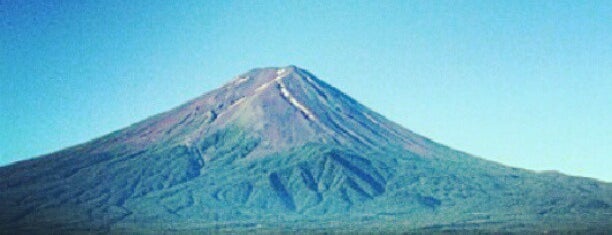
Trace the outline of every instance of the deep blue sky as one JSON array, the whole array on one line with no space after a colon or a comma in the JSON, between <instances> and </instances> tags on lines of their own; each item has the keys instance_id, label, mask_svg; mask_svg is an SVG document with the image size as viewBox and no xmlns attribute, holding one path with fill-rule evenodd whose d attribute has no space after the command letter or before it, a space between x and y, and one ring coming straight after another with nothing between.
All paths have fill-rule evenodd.
<instances>
[{"instance_id":1,"label":"deep blue sky","mask_svg":"<svg viewBox=\"0 0 612 235\"><path fill-rule=\"evenodd\" d=\"M608 1L447 1L184 1L9 1L0 1L0 165L56 150L92 139L173 107L221 85L236 75L254 67L296 65L303 67L380 113L414 131L455 148L510 165L533 169L556 169L569 174L587 176L612 181L612 53L612 4Z\"/></svg>"}]
</instances>

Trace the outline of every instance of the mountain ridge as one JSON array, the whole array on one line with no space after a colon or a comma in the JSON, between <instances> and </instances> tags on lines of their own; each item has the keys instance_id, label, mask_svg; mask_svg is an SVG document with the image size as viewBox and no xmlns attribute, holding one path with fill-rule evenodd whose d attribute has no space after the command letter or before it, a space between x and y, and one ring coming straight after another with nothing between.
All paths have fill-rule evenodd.
<instances>
[{"instance_id":1,"label":"mountain ridge","mask_svg":"<svg viewBox=\"0 0 612 235\"><path fill-rule=\"evenodd\" d=\"M315 87L316 93L320 96L327 97L318 87L324 87L339 95L350 103L357 105L361 108L366 109L365 117L366 121L380 124L370 116L375 115L384 119L386 125L391 125L394 129L400 126L388 120L381 115L375 113L355 100L328 84L318 79L313 75L308 72L293 65L285 67L272 67L253 69L246 73L238 76L218 89L214 89L211 93L220 92L229 92L233 89L237 90L236 94L232 94L225 98L223 105L216 108L209 108L204 115L213 119L218 118L218 113L220 108L227 109L222 114L236 112L230 109L241 109L235 107L248 100L255 98L263 92L271 92L277 94L265 94L268 95L277 95L283 98L304 116L305 112L296 107L288 98L284 97L283 90L288 91L287 89L282 89L273 85L280 86L280 81L277 71L291 71L279 77L291 81L299 79L303 82ZM155 117L166 116L172 116L173 111L188 107L190 112L197 111L202 108L202 106L215 100L210 94L205 94L189 101L185 104L179 106L169 111L158 114L148 118L144 121L133 124L115 132L130 131L126 129L137 128L141 125L149 127L151 120L161 122ZM240 86L249 81L252 73L264 73L263 79L260 79L250 86L246 94L244 92L245 88ZM189 117L183 114L181 121L176 120L178 123L188 121ZM144 134L154 134L156 130L147 129L141 131L148 132ZM88 143L97 141L108 136L106 135L88 142ZM323 123L324 127L319 127L329 130L328 123ZM138 144L143 144L137 140L128 140L130 144L134 141ZM306 113L315 118L314 114L306 109ZM425 137L419 136L424 141L432 142ZM403 134L409 133L414 134L409 130L405 129ZM289 85L295 89L296 84L290 82ZM351 133L351 130L342 129L343 132ZM294 102L299 105L303 105L294 98ZM296 119L304 119L296 114ZM166 134L162 132L157 131L157 134ZM319 120L309 120L316 123ZM278 84L273 84L273 82L279 82ZM276 76L269 75L276 73ZM172 120L167 121L172 123Z\"/></svg>"},{"instance_id":2,"label":"mountain ridge","mask_svg":"<svg viewBox=\"0 0 612 235\"><path fill-rule=\"evenodd\" d=\"M294 66L253 69L218 88L175 108L91 141L34 159L0 168L0 208L0 227L5 231L26 231L30 232L61 231L150 232L167 230L194 231L354 231L476 231L502 232L549 231L611 231L612 184L589 179L550 173L537 174L532 171L509 167L449 148L417 134L385 118L303 69Z\"/></svg>"}]
</instances>

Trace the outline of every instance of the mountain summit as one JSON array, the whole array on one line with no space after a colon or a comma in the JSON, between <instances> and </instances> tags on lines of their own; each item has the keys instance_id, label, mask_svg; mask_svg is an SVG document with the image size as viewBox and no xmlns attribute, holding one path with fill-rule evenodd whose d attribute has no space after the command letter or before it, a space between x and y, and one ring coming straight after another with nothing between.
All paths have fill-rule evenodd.
<instances>
[{"instance_id":1,"label":"mountain summit","mask_svg":"<svg viewBox=\"0 0 612 235\"><path fill-rule=\"evenodd\" d=\"M236 78L223 86L171 111L149 119L117 133L111 138L105 137L93 144L101 152L120 146L127 149L145 149L154 145L167 145L183 144L188 147L196 144L210 134L232 127L248 133L258 139L258 143L253 152L249 152L249 156L259 156L287 150L308 143L318 143L347 145L361 149L376 149L386 145L402 146L409 150L425 153L427 140L404 129L365 107L343 93L318 79L313 75L302 69L292 66L282 68L273 68L255 69Z\"/></svg>"},{"instance_id":2,"label":"mountain summit","mask_svg":"<svg viewBox=\"0 0 612 235\"><path fill-rule=\"evenodd\" d=\"M501 232L554 231L599 232L612 230L612 185L587 178L572 177L554 173L541 173L505 166L454 150L416 134L374 112L305 70L294 66L255 69L237 77L220 88L207 93L178 107L92 141L40 157L14 164L0 169L0 231L23 232L83 232L90 231L113 232L210 231L345 231L414 231L478 231Z\"/></svg>"}]
</instances>

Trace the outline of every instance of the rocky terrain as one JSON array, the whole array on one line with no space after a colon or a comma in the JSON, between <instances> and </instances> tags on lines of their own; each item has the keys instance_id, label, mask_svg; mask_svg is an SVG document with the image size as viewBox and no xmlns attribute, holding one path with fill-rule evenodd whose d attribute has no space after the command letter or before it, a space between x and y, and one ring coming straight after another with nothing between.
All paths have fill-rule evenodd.
<instances>
[{"instance_id":1,"label":"rocky terrain","mask_svg":"<svg viewBox=\"0 0 612 235\"><path fill-rule=\"evenodd\" d=\"M603 233L612 231L612 184L587 178L567 176L559 173L541 173L506 166L479 158L434 142L386 119L303 69L288 67L255 69L239 76L225 85L171 110L94 140L53 153L0 168L0 233L60 233L113 232L117 233L202 232L282 232L301 231L324 232L554 232Z\"/></svg>"}]
</instances>

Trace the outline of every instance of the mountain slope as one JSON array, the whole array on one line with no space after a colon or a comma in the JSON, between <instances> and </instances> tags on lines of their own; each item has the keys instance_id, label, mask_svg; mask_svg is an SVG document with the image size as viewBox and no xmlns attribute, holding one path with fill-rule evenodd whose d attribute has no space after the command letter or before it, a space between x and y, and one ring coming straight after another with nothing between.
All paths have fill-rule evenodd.
<instances>
[{"instance_id":1,"label":"mountain slope","mask_svg":"<svg viewBox=\"0 0 612 235\"><path fill-rule=\"evenodd\" d=\"M290 67L254 69L221 87L174 109L97 139L51 154L0 168L0 231L47 232L51 230L63 232L85 231L152 232L160 230L205 231L225 229L267 231L303 229L342 231L414 231L449 230L522 231L567 230L591 232L611 230L612 187L609 183L558 174L540 174L487 161L433 142L388 120L302 69Z\"/></svg>"}]
</instances>

